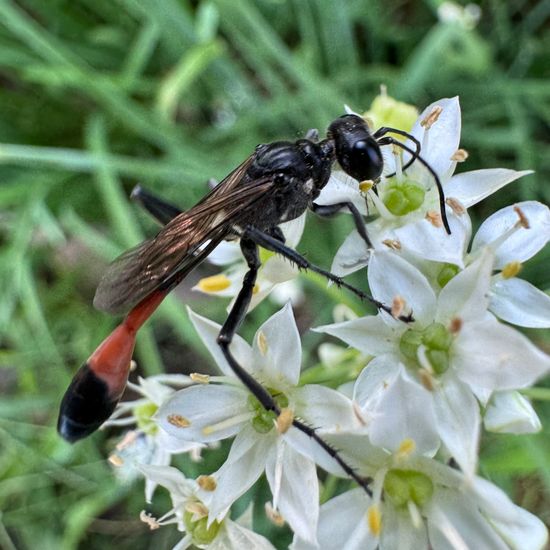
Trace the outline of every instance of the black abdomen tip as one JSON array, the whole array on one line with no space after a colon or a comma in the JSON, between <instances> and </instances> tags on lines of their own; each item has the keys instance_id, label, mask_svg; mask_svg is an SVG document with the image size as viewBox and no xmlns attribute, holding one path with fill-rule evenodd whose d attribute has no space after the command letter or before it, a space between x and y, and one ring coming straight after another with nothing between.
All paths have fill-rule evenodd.
<instances>
[{"instance_id":1,"label":"black abdomen tip","mask_svg":"<svg viewBox=\"0 0 550 550\"><path fill-rule=\"evenodd\" d=\"M107 384L92 371L87 364L84 364L75 375L61 402L57 427L58 433L66 440L72 443L86 437L95 431L110 417L118 402L118 398L113 398L109 393Z\"/></svg>"}]
</instances>

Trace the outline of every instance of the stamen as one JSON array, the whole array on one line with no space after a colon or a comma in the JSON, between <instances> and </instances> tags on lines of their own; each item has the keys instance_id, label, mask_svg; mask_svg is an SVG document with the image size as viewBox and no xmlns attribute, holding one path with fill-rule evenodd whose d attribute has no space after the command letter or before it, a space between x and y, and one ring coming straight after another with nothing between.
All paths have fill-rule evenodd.
<instances>
[{"instance_id":1,"label":"stamen","mask_svg":"<svg viewBox=\"0 0 550 550\"><path fill-rule=\"evenodd\" d=\"M463 323L462 319L458 317L454 317L451 321L449 327L449 331L450 333L455 335L459 333L463 325Z\"/></svg>"},{"instance_id":2,"label":"stamen","mask_svg":"<svg viewBox=\"0 0 550 550\"><path fill-rule=\"evenodd\" d=\"M253 288L253 292L252 290L253 295L257 294L260 290L260 288L259 284L256 283Z\"/></svg>"},{"instance_id":3,"label":"stamen","mask_svg":"<svg viewBox=\"0 0 550 550\"><path fill-rule=\"evenodd\" d=\"M416 504L411 499L407 501L407 506L411 520L412 524L416 529L420 529L423 523L421 515L419 510Z\"/></svg>"},{"instance_id":4,"label":"stamen","mask_svg":"<svg viewBox=\"0 0 550 550\"><path fill-rule=\"evenodd\" d=\"M216 489L217 485L216 479L212 476L206 475L200 475L196 480L198 485L204 490L210 492L214 491Z\"/></svg>"},{"instance_id":5,"label":"stamen","mask_svg":"<svg viewBox=\"0 0 550 550\"><path fill-rule=\"evenodd\" d=\"M442 218L440 212L434 211L428 211L425 217L434 227L439 228L443 227L443 223Z\"/></svg>"},{"instance_id":6,"label":"stamen","mask_svg":"<svg viewBox=\"0 0 550 550\"><path fill-rule=\"evenodd\" d=\"M267 339L264 332L260 330L257 335L257 340L258 348L263 357L264 356L265 356L268 350L268 346Z\"/></svg>"},{"instance_id":7,"label":"stamen","mask_svg":"<svg viewBox=\"0 0 550 550\"><path fill-rule=\"evenodd\" d=\"M422 344L418 346L417 353L417 359L422 368L427 372L433 375L433 369L428 357L427 356L427 350L426 346Z\"/></svg>"},{"instance_id":8,"label":"stamen","mask_svg":"<svg viewBox=\"0 0 550 550\"><path fill-rule=\"evenodd\" d=\"M129 371L132 372L137 368L137 362L132 359L130 362L130 364Z\"/></svg>"},{"instance_id":9,"label":"stamen","mask_svg":"<svg viewBox=\"0 0 550 550\"><path fill-rule=\"evenodd\" d=\"M522 263L518 261L512 261L503 267L501 272L503 279L509 279L517 276L522 269Z\"/></svg>"},{"instance_id":10,"label":"stamen","mask_svg":"<svg viewBox=\"0 0 550 550\"><path fill-rule=\"evenodd\" d=\"M285 520L278 510L277 510L272 506L271 502L265 502L265 510L266 516L270 521L272 523L278 527L284 526Z\"/></svg>"},{"instance_id":11,"label":"stamen","mask_svg":"<svg viewBox=\"0 0 550 550\"><path fill-rule=\"evenodd\" d=\"M167 416L167 421L172 425L179 428L186 428L190 426L191 422L187 419L181 415L175 414L171 414Z\"/></svg>"},{"instance_id":12,"label":"stamen","mask_svg":"<svg viewBox=\"0 0 550 550\"><path fill-rule=\"evenodd\" d=\"M278 507L278 501L280 493L283 472L284 452L284 446L280 444L277 444L276 451L276 458L274 472L274 481L272 489L273 501L273 508L276 510Z\"/></svg>"},{"instance_id":13,"label":"stamen","mask_svg":"<svg viewBox=\"0 0 550 550\"><path fill-rule=\"evenodd\" d=\"M116 450L121 451L135 442L138 436L138 434L134 429L133 431L127 432L121 441L116 445Z\"/></svg>"},{"instance_id":14,"label":"stamen","mask_svg":"<svg viewBox=\"0 0 550 550\"><path fill-rule=\"evenodd\" d=\"M386 239L382 241L382 244L393 250L401 250L402 248L400 241L396 239Z\"/></svg>"},{"instance_id":15,"label":"stamen","mask_svg":"<svg viewBox=\"0 0 550 550\"><path fill-rule=\"evenodd\" d=\"M253 412L246 412L226 419L218 423L208 426L204 427L202 430L203 435L209 435L218 431L231 427L240 423L245 422L250 419L254 416Z\"/></svg>"},{"instance_id":16,"label":"stamen","mask_svg":"<svg viewBox=\"0 0 550 550\"><path fill-rule=\"evenodd\" d=\"M141 521L149 526L150 530L155 530L161 527L161 525L152 515L148 513L144 510L142 510L139 517Z\"/></svg>"},{"instance_id":17,"label":"stamen","mask_svg":"<svg viewBox=\"0 0 550 550\"><path fill-rule=\"evenodd\" d=\"M528 220L527 218L519 206L515 205L514 210L518 216L520 225L525 229L530 229L530 225Z\"/></svg>"},{"instance_id":18,"label":"stamen","mask_svg":"<svg viewBox=\"0 0 550 550\"><path fill-rule=\"evenodd\" d=\"M396 217L391 213L383 202L378 195L371 190L368 192L368 196L372 201L378 212L382 218L389 219L393 219Z\"/></svg>"},{"instance_id":19,"label":"stamen","mask_svg":"<svg viewBox=\"0 0 550 550\"><path fill-rule=\"evenodd\" d=\"M465 214L466 210L466 209L459 200L452 197L447 197L445 202L453 211L457 216L461 216Z\"/></svg>"},{"instance_id":20,"label":"stamen","mask_svg":"<svg viewBox=\"0 0 550 550\"><path fill-rule=\"evenodd\" d=\"M402 179L403 174L402 167L402 162L401 151L403 150L394 145L392 150L395 160L395 176L398 180Z\"/></svg>"},{"instance_id":21,"label":"stamen","mask_svg":"<svg viewBox=\"0 0 550 550\"><path fill-rule=\"evenodd\" d=\"M291 426L293 421L294 417L293 411L289 408L285 408L281 410L281 411L275 422L278 433L282 434L286 433Z\"/></svg>"},{"instance_id":22,"label":"stamen","mask_svg":"<svg viewBox=\"0 0 550 550\"><path fill-rule=\"evenodd\" d=\"M441 106L436 105L424 119L420 122L421 126L425 128L425 130L429 130L438 119L443 110Z\"/></svg>"},{"instance_id":23,"label":"stamen","mask_svg":"<svg viewBox=\"0 0 550 550\"><path fill-rule=\"evenodd\" d=\"M372 504L368 509L367 513L367 517L369 528L372 534L377 537L380 535L382 526L382 519L380 510L378 505Z\"/></svg>"},{"instance_id":24,"label":"stamen","mask_svg":"<svg viewBox=\"0 0 550 550\"><path fill-rule=\"evenodd\" d=\"M204 292L218 292L226 289L231 286L231 281L226 275L222 274L218 274L209 277L203 278L198 282L198 288Z\"/></svg>"},{"instance_id":25,"label":"stamen","mask_svg":"<svg viewBox=\"0 0 550 550\"><path fill-rule=\"evenodd\" d=\"M361 193L366 193L371 190L374 186L374 181L372 180L364 180L359 183L359 189Z\"/></svg>"},{"instance_id":26,"label":"stamen","mask_svg":"<svg viewBox=\"0 0 550 550\"><path fill-rule=\"evenodd\" d=\"M194 382L201 384L209 384L210 382L210 376L206 374L198 373L191 373L190 375L190 379Z\"/></svg>"},{"instance_id":27,"label":"stamen","mask_svg":"<svg viewBox=\"0 0 550 550\"><path fill-rule=\"evenodd\" d=\"M420 380L420 381L424 388L428 390L429 391L433 391L435 386L433 377L432 373L422 368L423 369L419 369L418 373Z\"/></svg>"},{"instance_id":28,"label":"stamen","mask_svg":"<svg viewBox=\"0 0 550 550\"><path fill-rule=\"evenodd\" d=\"M466 161L469 156L469 153L464 149L458 148L453 155L449 158L452 160L458 162L462 162Z\"/></svg>"},{"instance_id":29,"label":"stamen","mask_svg":"<svg viewBox=\"0 0 550 550\"><path fill-rule=\"evenodd\" d=\"M113 453L108 458L108 460L113 466L118 467L122 466L124 464L124 460L118 455Z\"/></svg>"}]
</instances>

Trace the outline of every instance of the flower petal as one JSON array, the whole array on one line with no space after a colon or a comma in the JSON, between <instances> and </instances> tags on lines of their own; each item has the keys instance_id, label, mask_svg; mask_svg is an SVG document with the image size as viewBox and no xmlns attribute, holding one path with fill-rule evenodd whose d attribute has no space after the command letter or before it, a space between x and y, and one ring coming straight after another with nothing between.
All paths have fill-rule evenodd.
<instances>
[{"instance_id":1,"label":"flower petal","mask_svg":"<svg viewBox=\"0 0 550 550\"><path fill-rule=\"evenodd\" d=\"M264 537L229 519L225 519L222 528L214 540L208 546L208 550L275 550L275 547Z\"/></svg>"},{"instance_id":2,"label":"flower petal","mask_svg":"<svg viewBox=\"0 0 550 550\"><path fill-rule=\"evenodd\" d=\"M464 207L469 208L506 185L525 175L531 174L532 170L518 171L501 168L494 169L485 169L467 172L455 175L451 179L445 186L445 192L447 197L457 199Z\"/></svg>"},{"instance_id":3,"label":"flower petal","mask_svg":"<svg viewBox=\"0 0 550 550\"><path fill-rule=\"evenodd\" d=\"M282 438L277 438L277 452L271 452L267 458L266 469L266 476L274 496L278 494L277 505L283 516L297 536L310 543L315 543L319 511L319 490L317 474L315 464L312 460L297 452Z\"/></svg>"},{"instance_id":4,"label":"flower petal","mask_svg":"<svg viewBox=\"0 0 550 550\"><path fill-rule=\"evenodd\" d=\"M273 315L258 329L253 341L254 364L267 383L275 388L285 385L295 386L299 379L301 364L301 343L300 338L290 303L287 303L284 307Z\"/></svg>"},{"instance_id":5,"label":"flower petal","mask_svg":"<svg viewBox=\"0 0 550 550\"><path fill-rule=\"evenodd\" d=\"M434 550L448 550L452 548L456 550L483 549L500 550L507 550L507 546L495 532L487 520L480 512L470 499L452 490L440 488L434 494L430 503L430 509L428 513L428 528L430 544Z\"/></svg>"},{"instance_id":6,"label":"flower petal","mask_svg":"<svg viewBox=\"0 0 550 550\"><path fill-rule=\"evenodd\" d=\"M252 486L263 472L268 458L275 450L276 434L270 433L261 437L251 426L247 426L236 436L226 461L216 473L212 474L216 479L217 483L216 490L211 495L209 506L210 511L209 519L223 519L229 506Z\"/></svg>"},{"instance_id":7,"label":"flower petal","mask_svg":"<svg viewBox=\"0 0 550 550\"><path fill-rule=\"evenodd\" d=\"M145 476L148 479L166 488L170 493L173 501L186 498L194 493L196 485L194 481L186 479L184 475L176 468L169 466L163 466L146 464L142 464L137 467Z\"/></svg>"},{"instance_id":8,"label":"flower petal","mask_svg":"<svg viewBox=\"0 0 550 550\"><path fill-rule=\"evenodd\" d=\"M538 416L528 399L516 391L508 391L504 392L495 392L485 412L484 419L484 426L489 431L499 433L509 433L518 434L539 432L542 426Z\"/></svg>"},{"instance_id":9,"label":"flower petal","mask_svg":"<svg viewBox=\"0 0 550 550\"><path fill-rule=\"evenodd\" d=\"M285 241L288 246L294 248L297 246L302 236L304 230L306 218L306 211L303 214L296 218L287 222L281 223L279 227L282 231L285 237Z\"/></svg>"},{"instance_id":10,"label":"flower petal","mask_svg":"<svg viewBox=\"0 0 550 550\"><path fill-rule=\"evenodd\" d=\"M380 542L380 550L424 550L429 548L427 530L424 523L417 527L412 524L409 513L405 510L400 510L396 509L392 506L385 506L382 518L383 525Z\"/></svg>"},{"instance_id":11,"label":"flower petal","mask_svg":"<svg viewBox=\"0 0 550 550\"><path fill-rule=\"evenodd\" d=\"M344 202L352 202L363 215L367 215L366 199L361 194L359 190L358 181L341 171L333 171L329 180L315 201L315 204L322 205L332 205ZM345 208L344 212L349 211Z\"/></svg>"},{"instance_id":12,"label":"flower petal","mask_svg":"<svg viewBox=\"0 0 550 550\"><path fill-rule=\"evenodd\" d=\"M243 423L247 421L247 414L251 415L247 408L247 391L244 387L220 385L198 385L178 391L160 407L155 416L160 427L172 437L189 441L202 442L218 441L234 435L241 430ZM217 425L223 422L227 427L205 432L205 428ZM185 422L189 422L189 426L185 426ZM227 422L233 419L238 421ZM181 417L181 422L176 421Z\"/></svg>"},{"instance_id":13,"label":"flower petal","mask_svg":"<svg viewBox=\"0 0 550 550\"><path fill-rule=\"evenodd\" d=\"M387 389L376 407L375 417L369 429L369 436L372 444L386 449L391 452L397 452L405 440L412 440L415 445L415 453L433 456L439 447L439 438L436 427L436 420L431 393L405 376L405 371L402 365L394 381Z\"/></svg>"},{"instance_id":14,"label":"flower petal","mask_svg":"<svg viewBox=\"0 0 550 550\"><path fill-rule=\"evenodd\" d=\"M369 264L368 273L369 285L374 297L386 304L391 304L395 297L399 296L405 300L407 309L412 309L416 322L422 326L432 322L434 317L436 300L434 292L426 277L415 267L395 253L390 251L377 251L373 254Z\"/></svg>"},{"instance_id":15,"label":"flower petal","mask_svg":"<svg viewBox=\"0 0 550 550\"><path fill-rule=\"evenodd\" d=\"M385 394L394 382L401 370L401 366L397 357L392 355L383 355L373 358L362 371L355 382L353 398L364 411L365 414L370 414L370 410L374 408L379 401Z\"/></svg>"},{"instance_id":16,"label":"flower petal","mask_svg":"<svg viewBox=\"0 0 550 550\"><path fill-rule=\"evenodd\" d=\"M333 260L331 268L331 272L341 277L348 275L357 271L369 263L370 254L364 241L355 228L346 238L336 253Z\"/></svg>"},{"instance_id":17,"label":"flower petal","mask_svg":"<svg viewBox=\"0 0 550 550\"><path fill-rule=\"evenodd\" d=\"M317 327L311 330L332 335L365 354L370 355L380 355L386 353L390 353L396 350L398 340L406 328L406 324L391 326L385 322L380 314L376 316L368 316L338 323Z\"/></svg>"},{"instance_id":18,"label":"flower petal","mask_svg":"<svg viewBox=\"0 0 550 550\"><path fill-rule=\"evenodd\" d=\"M533 328L550 328L550 296L538 289L529 282L514 277L510 279L497 279L491 286L490 310L501 319L515 325Z\"/></svg>"},{"instance_id":19,"label":"flower petal","mask_svg":"<svg viewBox=\"0 0 550 550\"><path fill-rule=\"evenodd\" d=\"M220 347L217 342L217 338L221 329L221 325L197 314L187 307L190 319L202 340L205 345L223 374L234 377L236 376L224 357ZM237 361L242 367L247 368L252 365L252 351L249 345L239 336L235 334L230 349L233 355Z\"/></svg>"},{"instance_id":20,"label":"flower petal","mask_svg":"<svg viewBox=\"0 0 550 550\"><path fill-rule=\"evenodd\" d=\"M445 323L456 317L463 322L475 320L485 317L489 302L489 291L493 262L493 255L487 250L484 254L449 281L441 291L438 299L436 319L440 322Z\"/></svg>"},{"instance_id":21,"label":"flower petal","mask_svg":"<svg viewBox=\"0 0 550 550\"><path fill-rule=\"evenodd\" d=\"M341 431L355 429L360 427L358 419L354 413L351 400L339 392L335 390L319 385L309 384L295 389L292 393L292 402L295 407L295 411L296 415L307 420L310 425L317 426L321 432L330 431Z\"/></svg>"},{"instance_id":22,"label":"flower petal","mask_svg":"<svg viewBox=\"0 0 550 550\"><path fill-rule=\"evenodd\" d=\"M378 544L378 538L369 531L366 512L371 502L370 497L361 489L354 489L338 496L328 501L321 507L317 537L319 545L308 543L295 536L290 550L370 550L376 548Z\"/></svg>"},{"instance_id":23,"label":"flower petal","mask_svg":"<svg viewBox=\"0 0 550 550\"><path fill-rule=\"evenodd\" d=\"M520 208L522 213L528 221L530 228L520 228L503 242L495 251L495 269L502 269L507 263L515 261L523 262L531 258L545 246L550 239L550 209L545 205L536 201L526 201L503 208L485 220L475 235L472 245L472 253L489 244L515 226L519 219L518 215L515 210L516 206Z\"/></svg>"},{"instance_id":24,"label":"flower petal","mask_svg":"<svg viewBox=\"0 0 550 550\"><path fill-rule=\"evenodd\" d=\"M433 393L434 402L438 433L445 446L467 476L473 476L477 465L477 456L479 437L480 416L478 403L469 388L459 380L449 375Z\"/></svg>"},{"instance_id":25,"label":"flower petal","mask_svg":"<svg viewBox=\"0 0 550 550\"><path fill-rule=\"evenodd\" d=\"M540 550L546 547L548 539L548 531L542 521L527 511L512 503L506 494L496 486L481 478L475 478L472 491L478 499L482 511L487 517L495 530L512 550L521 550L525 549Z\"/></svg>"},{"instance_id":26,"label":"flower petal","mask_svg":"<svg viewBox=\"0 0 550 550\"><path fill-rule=\"evenodd\" d=\"M211 264L222 266L229 265L238 261L242 261L243 257L239 243L235 241L223 241L208 255L207 259Z\"/></svg>"},{"instance_id":27,"label":"flower petal","mask_svg":"<svg viewBox=\"0 0 550 550\"><path fill-rule=\"evenodd\" d=\"M454 167L454 162L450 159L459 147L461 128L461 115L458 97L440 99L428 106L420 115L411 132L423 144L422 151L422 157L434 170L442 178L448 175ZM442 111L437 120L428 131L422 122L432 111L435 107L440 107ZM412 165L419 169L419 162Z\"/></svg>"},{"instance_id":28,"label":"flower petal","mask_svg":"<svg viewBox=\"0 0 550 550\"><path fill-rule=\"evenodd\" d=\"M424 259L440 262L452 263L461 267L471 231L471 222L469 216L465 213L459 217L447 211L447 215L452 235L448 235L443 227L436 227L425 219L421 219L394 230L395 237L401 244L403 250Z\"/></svg>"},{"instance_id":29,"label":"flower petal","mask_svg":"<svg viewBox=\"0 0 550 550\"><path fill-rule=\"evenodd\" d=\"M538 349L523 335L513 328L499 323L494 319L488 319L483 321L465 324L458 334L453 346L453 354L451 360L452 367L460 378L465 382L494 390L518 389L530 386L538 379L550 371L550 357Z\"/></svg>"}]
</instances>

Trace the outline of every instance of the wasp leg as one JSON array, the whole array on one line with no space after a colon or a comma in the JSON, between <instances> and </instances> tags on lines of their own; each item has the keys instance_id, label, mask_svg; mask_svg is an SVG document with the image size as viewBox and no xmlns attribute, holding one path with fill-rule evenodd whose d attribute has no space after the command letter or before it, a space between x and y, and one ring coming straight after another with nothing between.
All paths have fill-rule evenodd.
<instances>
[{"instance_id":1,"label":"wasp leg","mask_svg":"<svg viewBox=\"0 0 550 550\"><path fill-rule=\"evenodd\" d=\"M402 130L397 129L389 127L380 127L372 136L377 140L379 145L384 145L379 140L388 133L394 133L406 137L412 141L415 145L415 150L408 162L402 167L403 172L404 171L413 164L414 161L419 157L421 150L421 145L417 138L411 134ZM395 171L394 173L388 175L385 177L392 177L396 175Z\"/></svg>"},{"instance_id":2,"label":"wasp leg","mask_svg":"<svg viewBox=\"0 0 550 550\"><path fill-rule=\"evenodd\" d=\"M241 249L249 267L249 271L245 275L242 287L228 316L219 333L217 341L228 363L237 377L258 400L265 409L273 412L278 416L282 412L269 392L242 367L233 356L229 347L236 332L244 319L253 294L254 286L260 264L256 242L243 235L241 239ZM319 436L314 428L300 420L293 418L292 425L311 438L336 461L343 471L359 484L372 497L372 493L369 487L370 479L361 477L340 455L338 451ZM269 237L283 246L282 242L274 237Z\"/></svg>"},{"instance_id":3,"label":"wasp leg","mask_svg":"<svg viewBox=\"0 0 550 550\"><path fill-rule=\"evenodd\" d=\"M313 212L323 217L330 217L334 215L344 208L348 209L352 215L357 231L366 244L369 249L374 248L370 239L368 236L363 218L355 205L351 202L343 202L330 205L318 205L314 203L312 209Z\"/></svg>"},{"instance_id":4,"label":"wasp leg","mask_svg":"<svg viewBox=\"0 0 550 550\"><path fill-rule=\"evenodd\" d=\"M442 219L446 231L450 236L451 232L446 213L445 202L445 197L441 182L439 177L427 161L425 161L419 154L415 157L419 162L425 166L432 175L435 181L438 190L440 211ZM378 140L379 145L385 145L392 144L403 149L412 155L415 154L413 150L404 144L390 136L386 136Z\"/></svg>"},{"instance_id":5,"label":"wasp leg","mask_svg":"<svg viewBox=\"0 0 550 550\"><path fill-rule=\"evenodd\" d=\"M139 204L161 224L165 225L178 215L182 213L182 210L141 187L140 185L136 185L131 193L130 198Z\"/></svg>"}]
</instances>

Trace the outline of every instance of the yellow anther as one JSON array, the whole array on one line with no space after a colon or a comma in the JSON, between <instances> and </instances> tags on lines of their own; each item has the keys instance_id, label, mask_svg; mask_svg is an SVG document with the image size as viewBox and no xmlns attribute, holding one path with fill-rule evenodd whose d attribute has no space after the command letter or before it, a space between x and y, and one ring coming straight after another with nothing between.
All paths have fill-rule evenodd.
<instances>
[{"instance_id":1,"label":"yellow anther","mask_svg":"<svg viewBox=\"0 0 550 550\"><path fill-rule=\"evenodd\" d=\"M214 477L207 475L201 475L196 479L197 483L203 490L211 492L215 490L217 486L217 483Z\"/></svg>"},{"instance_id":2,"label":"yellow anther","mask_svg":"<svg viewBox=\"0 0 550 550\"><path fill-rule=\"evenodd\" d=\"M445 203L450 206L453 211L456 215L461 216L466 212L466 209L459 200L452 197L447 197Z\"/></svg>"},{"instance_id":3,"label":"yellow anther","mask_svg":"<svg viewBox=\"0 0 550 550\"><path fill-rule=\"evenodd\" d=\"M129 369L131 373L132 372L137 368L137 364L136 361L132 360L130 361L130 365Z\"/></svg>"},{"instance_id":4,"label":"yellow anther","mask_svg":"<svg viewBox=\"0 0 550 550\"><path fill-rule=\"evenodd\" d=\"M219 292L224 290L231 286L231 282L228 277L223 274L219 274L204 278L199 281L197 286L201 291L206 292Z\"/></svg>"},{"instance_id":5,"label":"yellow anther","mask_svg":"<svg viewBox=\"0 0 550 550\"><path fill-rule=\"evenodd\" d=\"M398 448L396 453L399 458L405 458L409 456L414 452L416 448L416 444L414 440L410 438L405 438L401 443Z\"/></svg>"},{"instance_id":6,"label":"yellow anther","mask_svg":"<svg viewBox=\"0 0 550 550\"><path fill-rule=\"evenodd\" d=\"M463 162L468 159L469 153L464 149L460 149L462 148L456 150L450 158L452 160L458 162Z\"/></svg>"},{"instance_id":7,"label":"yellow anther","mask_svg":"<svg viewBox=\"0 0 550 550\"><path fill-rule=\"evenodd\" d=\"M171 414L167 416L167 421L172 425L179 428L186 428L190 426L191 425L190 421L181 415L175 414Z\"/></svg>"},{"instance_id":8,"label":"yellow anther","mask_svg":"<svg viewBox=\"0 0 550 550\"><path fill-rule=\"evenodd\" d=\"M142 510L139 517L141 521L149 526L150 530L155 530L161 527L161 525L152 515L147 513L146 511Z\"/></svg>"},{"instance_id":9,"label":"yellow anther","mask_svg":"<svg viewBox=\"0 0 550 550\"><path fill-rule=\"evenodd\" d=\"M268 346L267 339L264 332L263 331L259 331L257 336L257 340L258 348L260 352L263 356L265 356L268 350Z\"/></svg>"},{"instance_id":10,"label":"yellow anther","mask_svg":"<svg viewBox=\"0 0 550 550\"><path fill-rule=\"evenodd\" d=\"M138 436L138 432L134 430L127 432L121 441L117 443L116 448L117 451L121 451L135 442Z\"/></svg>"},{"instance_id":11,"label":"yellow anther","mask_svg":"<svg viewBox=\"0 0 550 550\"><path fill-rule=\"evenodd\" d=\"M364 180L359 183L359 190L363 193L365 193L369 191L373 188L374 184L373 180Z\"/></svg>"},{"instance_id":12,"label":"yellow anther","mask_svg":"<svg viewBox=\"0 0 550 550\"><path fill-rule=\"evenodd\" d=\"M518 261L512 261L504 266L501 272L503 277L506 279L512 278L518 275L522 268L522 263Z\"/></svg>"},{"instance_id":13,"label":"yellow anther","mask_svg":"<svg viewBox=\"0 0 550 550\"><path fill-rule=\"evenodd\" d=\"M432 110L421 122L421 126L428 130L431 128L431 127L438 119L443 110L441 106L435 106Z\"/></svg>"},{"instance_id":14,"label":"yellow anther","mask_svg":"<svg viewBox=\"0 0 550 550\"><path fill-rule=\"evenodd\" d=\"M423 368L422 368L418 370L418 374L422 385L429 391L433 391L434 389L434 381L432 373L431 373L427 370Z\"/></svg>"},{"instance_id":15,"label":"yellow anther","mask_svg":"<svg viewBox=\"0 0 550 550\"><path fill-rule=\"evenodd\" d=\"M265 510L266 516L270 521L272 523L278 527L284 526L285 522L284 518L278 510L274 508L271 502L265 502Z\"/></svg>"},{"instance_id":16,"label":"yellow anther","mask_svg":"<svg viewBox=\"0 0 550 550\"><path fill-rule=\"evenodd\" d=\"M108 458L108 460L113 466L118 467L122 466L124 463L124 461L119 455L115 454L111 454Z\"/></svg>"},{"instance_id":17,"label":"yellow anther","mask_svg":"<svg viewBox=\"0 0 550 550\"><path fill-rule=\"evenodd\" d=\"M395 318L396 318L400 317L403 312L406 303L404 299L400 296L395 296L392 301L391 311L391 315Z\"/></svg>"},{"instance_id":18,"label":"yellow anther","mask_svg":"<svg viewBox=\"0 0 550 550\"><path fill-rule=\"evenodd\" d=\"M257 294L259 292L260 288L261 287L257 284L255 284L253 288L252 294Z\"/></svg>"},{"instance_id":19,"label":"yellow anther","mask_svg":"<svg viewBox=\"0 0 550 550\"><path fill-rule=\"evenodd\" d=\"M280 413L276 420L276 428L278 433L282 434L286 433L291 426L293 421L294 417L293 411L289 408L283 408Z\"/></svg>"},{"instance_id":20,"label":"yellow anther","mask_svg":"<svg viewBox=\"0 0 550 550\"><path fill-rule=\"evenodd\" d=\"M434 227L439 228L443 226L442 218L440 213L435 211L428 211L425 216L426 218Z\"/></svg>"},{"instance_id":21,"label":"yellow anther","mask_svg":"<svg viewBox=\"0 0 550 550\"><path fill-rule=\"evenodd\" d=\"M380 510L378 505L374 504L369 507L367 513L368 526L371 532L374 536L379 536L381 532L382 524L382 519Z\"/></svg>"},{"instance_id":22,"label":"yellow anther","mask_svg":"<svg viewBox=\"0 0 550 550\"><path fill-rule=\"evenodd\" d=\"M191 373L190 375L190 379L194 382L201 384L208 384L210 381L210 376L206 374L198 373Z\"/></svg>"},{"instance_id":23,"label":"yellow anther","mask_svg":"<svg viewBox=\"0 0 550 550\"><path fill-rule=\"evenodd\" d=\"M396 239L386 239L382 241L382 244L393 250L401 250L402 247L400 241Z\"/></svg>"}]
</instances>

